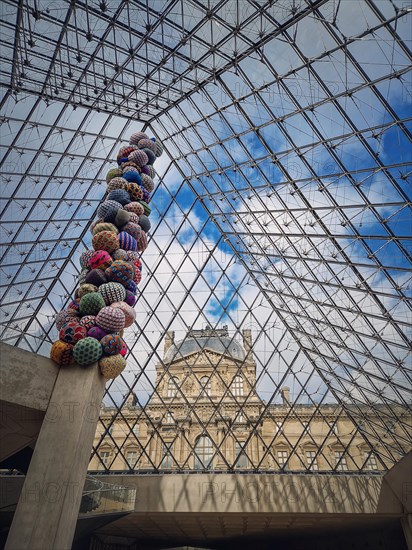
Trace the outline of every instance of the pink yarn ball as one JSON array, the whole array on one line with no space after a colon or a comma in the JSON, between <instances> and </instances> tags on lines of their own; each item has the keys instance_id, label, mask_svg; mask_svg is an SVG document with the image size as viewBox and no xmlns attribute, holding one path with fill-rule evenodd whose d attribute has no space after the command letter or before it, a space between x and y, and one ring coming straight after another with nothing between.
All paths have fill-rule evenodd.
<instances>
[{"instance_id":1,"label":"pink yarn ball","mask_svg":"<svg viewBox=\"0 0 412 550\"><path fill-rule=\"evenodd\" d=\"M125 319L124 328L128 328L129 327L133 324L136 319L136 313L134 309L129 305L125 302L121 301L122 302L115 302L109 307L115 308L121 310L124 314Z\"/></svg>"},{"instance_id":2,"label":"pink yarn ball","mask_svg":"<svg viewBox=\"0 0 412 550\"><path fill-rule=\"evenodd\" d=\"M101 309L98 314L96 318L96 325L104 330L109 333L113 333L122 330L125 326L125 314L121 309L117 307L108 306Z\"/></svg>"}]
</instances>

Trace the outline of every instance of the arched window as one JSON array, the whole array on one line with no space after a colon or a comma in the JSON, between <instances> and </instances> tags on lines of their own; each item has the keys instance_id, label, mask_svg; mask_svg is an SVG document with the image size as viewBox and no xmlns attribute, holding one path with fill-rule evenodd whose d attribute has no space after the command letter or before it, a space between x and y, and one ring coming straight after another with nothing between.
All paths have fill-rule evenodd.
<instances>
[{"instance_id":1,"label":"arched window","mask_svg":"<svg viewBox=\"0 0 412 550\"><path fill-rule=\"evenodd\" d=\"M197 441L194 451L195 452L194 469L200 470L205 469L211 469L212 467L213 447L212 442L209 437L205 436L200 436Z\"/></svg>"},{"instance_id":2,"label":"arched window","mask_svg":"<svg viewBox=\"0 0 412 550\"><path fill-rule=\"evenodd\" d=\"M207 376L200 378L200 387L201 385L200 397L203 397L210 396L211 392L211 385L210 380Z\"/></svg>"},{"instance_id":3,"label":"arched window","mask_svg":"<svg viewBox=\"0 0 412 550\"><path fill-rule=\"evenodd\" d=\"M177 394L178 389L179 385L179 378L177 377L173 377L169 379L168 384L167 397L172 398L170 397L175 397Z\"/></svg>"},{"instance_id":4,"label":"arched window","mask_svg":"<svg viewBox=\"0 0 412 550\"><path fill-rule=\"evenodd\" d=\"M243 378L240 376L236 376L233 381L232 384L232 392L234 396L243 396L244 392L243 391Z\"/></svg>"}]
</instances>

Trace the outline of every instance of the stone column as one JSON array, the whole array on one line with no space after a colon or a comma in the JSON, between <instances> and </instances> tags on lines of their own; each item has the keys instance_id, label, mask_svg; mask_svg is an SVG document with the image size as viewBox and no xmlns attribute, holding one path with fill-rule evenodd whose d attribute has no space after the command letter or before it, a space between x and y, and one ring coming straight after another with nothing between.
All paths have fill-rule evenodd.
<instances>
[{"instance_id":1,"label":"stone column","mask_svg":"<svg viewBox=\"0 0 412 550\"><path fill-rule=\"evenodd\" d=\"M61 368L57 377L24 484L6 543L5 550L69 550L72 544L88 465L105 386L105 382L96 363L83 368L75 364Z\"/></svg>"}]
</instances>

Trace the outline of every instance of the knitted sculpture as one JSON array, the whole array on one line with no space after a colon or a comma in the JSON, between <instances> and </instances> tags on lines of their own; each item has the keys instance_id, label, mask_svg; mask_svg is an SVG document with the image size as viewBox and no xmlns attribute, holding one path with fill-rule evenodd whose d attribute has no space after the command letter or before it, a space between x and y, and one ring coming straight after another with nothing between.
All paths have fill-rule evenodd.
<instances>
[{"instance_id":1,"label":"knitted sculpture","mask_svg":"<svg viewBox=\"0 0 412 550\"><path fill-rule=\"evenodd\" d=\"M128 349L123 339L123 329L131 326L136 321L136 313L133 307L136 302L137 285L142 277L141 253L147 248L147 233L150 229L149 216L151 212L149 204L154 186L155 173L153 164L163 151L161 143L142 132L135 132L130 139L130 143L122 146L119 150L116 158L118 166L110 169L106 174L107 195L97 209L97 219L90 225L91 247L80 255L81 272L78 277L78 286L67 308L56 315L56 325L60 339L53 344L49 355L55 363L63 367L75 362L84 367L98 362L101 373L107 379L115 378L125 369Z\"/></svg>"}]
</instances>

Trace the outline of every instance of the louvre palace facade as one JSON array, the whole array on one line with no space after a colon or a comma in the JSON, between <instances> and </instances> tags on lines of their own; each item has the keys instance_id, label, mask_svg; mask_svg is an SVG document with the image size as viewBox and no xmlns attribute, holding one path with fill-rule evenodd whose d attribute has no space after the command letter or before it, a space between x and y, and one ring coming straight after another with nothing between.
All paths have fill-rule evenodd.
<instances>
[{"instance_id":1,"label":"louvre palace facade","mask_svg":"<svg viewBox=\"0 0 412 550\"><path fill-rule=\"evenodd\" d=\"M130 393L119 413L114 407L102 407L94 444L98 451L92 457L88 469L93 472L174 472L206 471L287 472L383 472L391 465L393 454L385 461L385 449L398 447L406 452L412 424L410 411L399 406L397 412L402 422L393 421L390 426L382 422L386 405L378 406L373 409L361 405L344 408L336 403L308 403L292 402L289 387L279 388L280 402L267 404L256 392L257 365L254 358L251 331L244 329L242 343L230 336L225 327L221 329L192 330L182 341L175 341L173 332L168 332L165 339L163 360L156 365L155 389L145 406L138 406L135 393ZM368 433L366 442L363 433Z\"/></svg>"}]
</instances>

